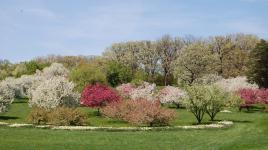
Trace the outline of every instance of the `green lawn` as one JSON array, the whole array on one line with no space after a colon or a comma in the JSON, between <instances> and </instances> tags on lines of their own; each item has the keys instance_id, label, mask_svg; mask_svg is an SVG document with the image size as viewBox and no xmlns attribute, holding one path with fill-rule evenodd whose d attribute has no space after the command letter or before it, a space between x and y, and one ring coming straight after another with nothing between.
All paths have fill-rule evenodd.
<instances>
[{"instance_id":1,"label":"green lawn","mask_svg":"<svg viewBox=\"0 0 268 150\"><path fill-rule=\"evenodd\" d=\"M13 128L0 126L0 149L83 149L136 149L217 149L225 149L229 150L246 149L268 149L268 112L255 111L247 112L246 111L238 112L233 111L232 113L220 113L216 119L223 120L231 120L236 123L233 127L226 129L187 130L168 131L122 132L86 131L74 131L56 130L27 128ZM14 102L8 112L0 115L0 121L9 122L25 122L25 119L30 109L25 101L23 102ZM85 108L79 108L88 114L90 125L121 126L130 126L129 124L122 122L94 116L96 110ZM171 125L182 125L193 124L195 120L191 114L183 109L180 109L176 120ZM207 117L205 121L208 121Z\"/></svg>"}]
</instances>

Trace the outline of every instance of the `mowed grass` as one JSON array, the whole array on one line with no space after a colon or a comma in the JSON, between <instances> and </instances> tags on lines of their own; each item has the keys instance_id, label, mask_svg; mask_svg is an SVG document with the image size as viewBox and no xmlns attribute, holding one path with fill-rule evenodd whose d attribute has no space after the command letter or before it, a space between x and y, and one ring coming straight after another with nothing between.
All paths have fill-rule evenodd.
<instances>
[{"instance_id":1,"label":"mowed grass","mask_svg":"<svg viewBox=\"0 0 268 150\"><path fill-rule=\"evenodd\" d=\"M226 129L185 130L169 131L156 131L122 132L87 131L75 131L56 130L27 128L13 128L0 126L0 149L73 149L103 149L115 150L137 149L139 150L158 149L223 149L232 150L243 149L259 149L261 150L268 149L268 113L258 110L249 112L244 111L240 112L233 111L232 113L220 113L216 119L221 120L231 120L236 123L233 127ZM8 112L0 115L0 121L9 122L15 122L19 123L26 122L26 117L30 110L26 102L27 101L21 102L15 101ZM97 126L132 126L127 123L95 116L96 110L85 108L78 108L82 111L88 114L90 125ZM171 125L187 125L195 123L194 117L184 109L179 109L176 120ZM208 122L208 118L206 117L204 122Z\"/></svg>"}]
</instances>

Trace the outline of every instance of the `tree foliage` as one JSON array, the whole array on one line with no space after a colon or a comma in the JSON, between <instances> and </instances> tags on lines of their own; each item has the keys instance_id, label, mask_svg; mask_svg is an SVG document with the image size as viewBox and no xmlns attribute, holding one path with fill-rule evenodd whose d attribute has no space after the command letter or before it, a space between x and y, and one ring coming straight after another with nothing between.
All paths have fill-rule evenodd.
<instances>
[{"instance_id":1,"label":"tree foliage","mask_svg":"<svg viewBox=\"0 0 268 150\"><path fill-rule=\"evenodd\" d=\"M257 83L260 87L268 88L268 49L268 42L264 40L261 40L260 43L257 44L254 50L251 51L250 56L248 71L247 75L249 80L249 81Z\"/></svg>"}]
</instances>

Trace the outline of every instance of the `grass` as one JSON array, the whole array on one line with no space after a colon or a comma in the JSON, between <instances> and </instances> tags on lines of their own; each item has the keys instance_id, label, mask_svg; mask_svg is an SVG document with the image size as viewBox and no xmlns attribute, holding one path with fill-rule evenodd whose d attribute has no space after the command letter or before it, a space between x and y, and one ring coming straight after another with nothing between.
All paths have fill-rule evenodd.
<instances>
[{"instance_id":1,"label":"grass","mask_svg":"<svg viewBox=\"0 0 268 150\"><path fill-rule=\"evenodd\" d=\"M221 113L215 118L221 120L231 120L236 123L233 127L226 129L185 130L171 131L120 132L88 131L75 131L55 130L28 128L13 128L0 126L0 149L73 149L120 149L191 149L226 149L230 150L247 149L268 149L268 113L255 109L250 112L245 111L228 113ZM26 101L22 102L18 102L13 103L8 113L0 115L0 121L9 122L25 122L25 119L30 110L30 109L27 105ZM79 108L89 115L90 125L121 126L130 126L129 124L122 122L95 116L96 110L85 108ZM194 117L190 113L183 109L179 109L177 118L171 125L187 125L195 123ZM205 122L207 122L209 118L205 118Z\"/></svg>"}]
</instances>

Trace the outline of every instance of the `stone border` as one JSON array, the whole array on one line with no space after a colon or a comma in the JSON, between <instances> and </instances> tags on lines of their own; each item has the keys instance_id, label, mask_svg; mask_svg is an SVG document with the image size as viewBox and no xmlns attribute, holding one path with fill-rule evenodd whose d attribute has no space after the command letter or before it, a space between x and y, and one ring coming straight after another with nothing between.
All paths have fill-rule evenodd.
<instances>
[{"instance_id":1,"label":"stone border","mask_svg":"<svg viewBox=\"0 0 268 150\"><path fill-rule=\"evenodd\" d=\"M167 130L186 129L209 129L226 128L231 127L234 123L231 121L222 121L212 124L198 125L178 126L157 127L104 127L84 126L63 126L43 125L38 125L28 124L12 123L14 124L4 122L0 122L0 126L17 127L28 127L39 128L57 130L74 130L93 131L150 131Z\"/></svg>"}]
</instances>

